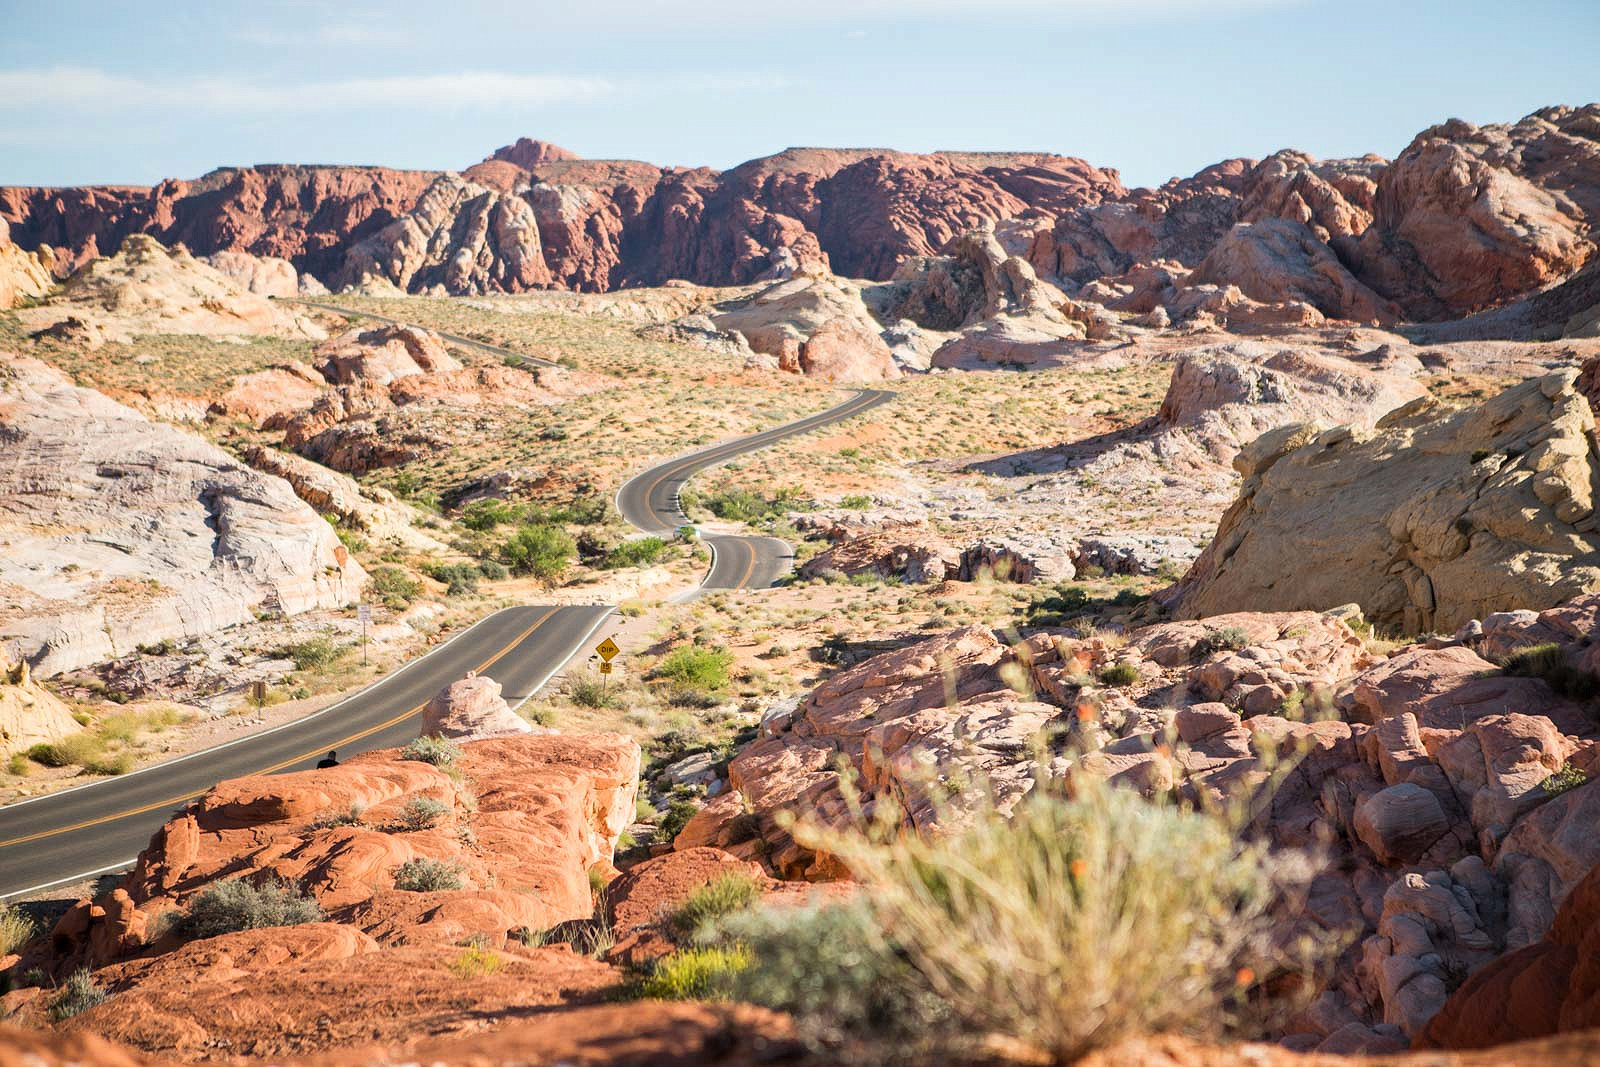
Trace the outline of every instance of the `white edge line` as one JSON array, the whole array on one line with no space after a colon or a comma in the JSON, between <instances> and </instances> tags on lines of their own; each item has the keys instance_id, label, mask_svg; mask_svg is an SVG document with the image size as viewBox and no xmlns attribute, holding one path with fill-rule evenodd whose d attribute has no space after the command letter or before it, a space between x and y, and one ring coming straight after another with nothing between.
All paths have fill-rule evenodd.
<instances>
[{"instance_id":1,"label":"white edge line","mask_svg":"<svg viewBox=\"0 0 1600 1067\"><path fill-rule=\"evenodd\" d=\"M412 667L421 663L479 627L505 612L537 607L541 605L515 605L491 613L424 654L414 658L354 693L310 714L258 732L252 732L236 738L139 769L129 774L107 778L0 806L0 810L9 811L36 802L55 799L77 791L128 781L136 776L167 769L188 760L210 755L232 746L256 740L286 729L304 724L332 712L400 676Z\"/></svg>"},{"instance_id":2,"label":"white edge line","mask_svg":"<svg viewBox=\"0 0 1600 1067\"><path fill-rule=\"evenodd\" d=\"M538 694L549 681L577 657L589 640L610 618L612 614L617 612L617 607L610 605L589 605L605 608L596 621L577 642L572 652L549 670L524 696L511 706L511 710L515 712L534 696ZM570 607L581 607L581 605L570 605Z\"/></svg>"},{"instance_id":3,"label":"white edge line","mask_svg":"<svg viewBox=\"0 0 1600 1067\"><path fill-rule=\"evenodd\" d=\"M133 866L139 860L136 856L95 869L8 893L0 895L0 900L7 900L51 889L81 880Z\"/></svg>"},{"instance_id":4,"label":"white edge line","mask_svg":"<svg viewBox=\"0 0 1600 1067\"><path fill-rule=\"evenodd\" d=\"M137 862L138 856L123 860L91 870L68 876L23 889L13 891L9 893L0 894L0 900L7 900L47 890L72 883L102 874L120 870L130 867ZM530 691L515 704L510 707L514 712L540 691L550 680L553 676L561 670L577 656L594 633L602 627L616 610L613 606L606 605L593 605L597 607L606 607L605 611L601 613L597 620L577 643L572 652L548 672L538 682ZM397 676L403 668L385 676L380 682ZM58 796L73 790L66 790L59 793L31 799L47 799L52 796ZM428 657L424 656L408 662L405 666L409 666L413 663L420 662ZM314 714L319 715L326 711L330 711L338 705L330 705L330 707ZM501 612L496 612L479 621L480 623L492 618ZM218 745L210 749L202 750L202 752L212 752L217 748L226 747ZM256 737L264 736L272 731L264 731L260 734L250 735ZM430 651L430 655L446 646L442 645ZM470 628L455 636L458 637L463 636L472 629ZM227 744L231 744L251 738L241 738ZM154 765L163 767L178 761L174 760L166 764ZM308 720L313 716L308 716L303 719L294 722L303 722ZM360 693L344 699L352 699ZM575 608L579 605L571 605ZM557 611L562 610L558 606ZM273 729L281 729L281 726ZM457 639L453 637L450 641ZM197 755L202 753L190 754ZM446 645L451 642L447 641Z\"/></svg>"}]
</instances>

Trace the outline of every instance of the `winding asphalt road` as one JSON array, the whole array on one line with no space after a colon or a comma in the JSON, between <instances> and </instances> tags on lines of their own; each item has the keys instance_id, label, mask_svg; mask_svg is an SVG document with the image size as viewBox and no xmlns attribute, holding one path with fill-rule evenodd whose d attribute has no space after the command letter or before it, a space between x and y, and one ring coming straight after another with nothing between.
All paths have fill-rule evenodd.
<instances>
[{"instance_id":1,"label":"winding asphalt road","mask_svg":"<svg viewBox=\"0 0 1600 1067\"><path fill-rule=\"evenodd\" d=\"M607 606L521 606L498 611L364 690L305 718L125 775L0 807L0 899L34 893L130 866L141 848L174 811L225 778L307 769L332 748L345 757L365 750L401 746L416 736L423 707L439 689L473 670L500 681L508 701L517 706L538 691L607 621L614 609ZM892 398L890 391L863 391L845 403L814 416L667 461L631 479L618 491L617 502L625 520L647 532L670 531L687 521L678 506L678 492L694 473L792 436L857 415ZM754 588L772 585L792 564L793 549L778 538L710 535L713 563L700 589ZM448 340L506 357L520 354L444 334Z\"/></svg>"}]
</instances>

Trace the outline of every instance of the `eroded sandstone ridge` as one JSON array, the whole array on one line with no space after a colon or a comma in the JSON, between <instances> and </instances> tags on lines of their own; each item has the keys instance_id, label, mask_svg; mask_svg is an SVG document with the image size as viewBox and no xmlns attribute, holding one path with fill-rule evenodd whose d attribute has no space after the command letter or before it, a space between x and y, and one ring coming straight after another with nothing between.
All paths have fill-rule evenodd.
<instances>
[{"instance_id":1,"label":"eroded sandstone ridge","mask_svg":"<svg viewBox=\"0 0 1600 1067\"><path fill-rule=\"evenodd\" d=\"M202 254L237 251L285 259L322 282L469 293L555 287L595 292L680 279L714 285L747 284L803 263L821 263L840 276L885 280L914 258L937 253L962 234L987 225L1042 278L1095 303L1142 302L1154 290L1184 284L1220 308L1239 298L1276 307L1289 320L1328 317L1368 322L1454 317L1528 294L1581 268L1596 254L1593 230L1600 213L1600 106L1545 108L1514 123L1476 126L1455 119L1422 132L1393 163L1374 156L1324 162L1287 149L1261 161L1230 159L1157 188L1125 189L1116 172L1060 155L795 148L724 171L662 167L642 162L585 160L555 146L525 139L456 174L357 167L268 166L220 169L192 182L172 180L151 188L0 188L0 211L22 249L48 248L52 267L63 276L139 232Z\"/></svg>"},{"instance_id":2,"label":"eroded sandstone ridge","mask_svg":"<svg viewBox=\"0 0 1600 1067\"><path fill-rule=\"evenodd\" d=\"M1524 382L1477 406L1452 413L1422 399L1388 414L1370 431L1302 423L1275 428L1243 449L1233 463L1245 480L1238 499L1223 517L1216 536L1182 582L1161 596L1180 615L1195 617L1233 610L1292 610L1358 602L1376 623L1408 632L1450 631L1474 618L1516 608L1545 608L1600 585L1600 543L1594 511L1600 476L1596 472L1593 414L1571 368Z\"/></svg>"},{"instance_id":3,"label":"eroded sandstone ridge","mask_svg":"<svg viewBox=\"0 0 1600 1067\"><path fill-rule=\"evenodd\" d=\"M141 644L200 635L251 620L258 611L298 612L353 603L365 581L365 573L336 537L331 526L281 479L252 470L204 441L81 387L36 359L0 355L0 613L0 637L46 675L115 657Z\"/></svg>"}]
</instances>

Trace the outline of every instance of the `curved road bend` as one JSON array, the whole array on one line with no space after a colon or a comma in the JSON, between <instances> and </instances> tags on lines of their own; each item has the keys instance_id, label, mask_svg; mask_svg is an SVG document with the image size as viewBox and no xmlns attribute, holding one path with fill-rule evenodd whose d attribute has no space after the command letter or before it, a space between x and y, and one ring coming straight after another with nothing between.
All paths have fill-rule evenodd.
<instances>
[{"instance_id":1,"label":"curved road bend","mask_svg":"<svg viewBox=\"0 0 1600 1067\"><path fill-rule=\"evenodd\" d=\"M822 426L848 419L889 401L896 394L886 390L861 390L849 401L815 415L759 433L692 452L660 464L628 480L616 493L617 506L626 522L649 533L671 532L689 521L680 508L679 493L688 480L701 471ZM769 587L785 574L793 563L793 547L774 537L711 534L704 537L714 556L710 570L698 589L703 591Z\"/></svg>"},{"instance_id":2,"label":"curved road bend","mask_svg":"<svg viewBox=\"0 0 1600 1067\"><path fill-rule=\"evenodd\" d=\"M519 353L484 342L426 327L449 343L502 358L511 357L537 366L556 367L560 365L552 361ZM391 325L406 326L413 324L364 310L357 310L300 298L275 298L285 303L294 303L334 313L349 318L365 318Z\"/></svg>"},{"instance_id":3,"label":"curved road bend","mask_svg":"<svg viewBox=\"0 0 1600 1067\"><path fill-rule=\"evenodd\" d=\"M224 779L253 774L309 769L331 748L346 756L372 749L403 746L416 736L422 708L440 688L474 670L500 681L508 701L520 706L593 636L614 609L607 605L519 606L491 614L424 656L411 661L364 690L305 718L121 776L0 807L0 899L40 891L129 865L171 813ZM629 522L649 532L669 531L686 521L678 507L677 492L694 473L778 441L853 416L889 400L892 392L863 391L846 403L807 418L667 461L630 480L618 491L618 507ZM715 557L702 589L769 586L787 570L793 549L776 538L715 535L707 538ZM470 342L502 355L516 354Z\"/></svg>"}]
</instances>

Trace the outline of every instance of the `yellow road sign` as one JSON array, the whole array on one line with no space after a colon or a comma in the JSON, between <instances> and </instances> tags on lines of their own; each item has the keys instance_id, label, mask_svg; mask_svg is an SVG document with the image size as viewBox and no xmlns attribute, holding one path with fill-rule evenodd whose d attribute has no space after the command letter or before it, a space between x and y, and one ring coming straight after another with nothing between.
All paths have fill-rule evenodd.
<instances>
[{"instance_id":1,"label":"yellow road sign","mask_svg":"<svg viewBox=\"0 0 1600 1067\"><path fill-rule=\"evenodd\" d=\"M603 661L599 666L599 673L603 674L603 675L612 673L612 664L608 661Z\"/></svg>"},{"instance_id":2,"label":"yellow road sign","mask_svg":"<svg viewBox=\"0 0 1600 1067\"><path fill-rule=\"evenodd\" d=\"M595 650L600 656L607 663L620 653L620 647L609 637L608 637L598 645Z\"/></svg>"}]
</instances>

